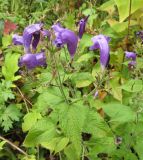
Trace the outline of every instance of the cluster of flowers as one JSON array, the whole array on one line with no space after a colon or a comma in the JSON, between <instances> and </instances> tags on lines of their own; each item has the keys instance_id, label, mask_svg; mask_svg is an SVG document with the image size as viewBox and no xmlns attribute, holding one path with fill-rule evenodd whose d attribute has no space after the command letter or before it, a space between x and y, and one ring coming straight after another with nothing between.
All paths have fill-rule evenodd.
<instances>
[{"instance_id":1,"label":"cluster of flowers","mask_svg":"<svg viewBox=\"0 0 143 160\"><path fill-rule=\"evenodd\" d=\"M19 60L19 67L26 66L28 70L29 69L32 69L38 66L47 66L45 53L43 50L39 53L35 53L38 44L41 36L50 38L51 34L50 31L43 29L43 25L44 24L40 23L38 24L34 24L30 25L24 29L23 36L20 36L16 34L13 35L13 43L16 45L23 45L24 47L24 53L25 53ZM79 21L79 31L77 36L73 31L72 31L66 28L63 28L60 24L60 23L55 24L51 27L53 30L56 38L54 39L53 43L56 47L60 48L66 45L69 52L71 58L73 58L76 52L77 46L85 31L86 24L89 17L90 16L87 16ZM93 43L93 45L88 49L93 50L99 49L100 51L100 62L102 70L103 70L108 66L110 57L110 49L109 44L110 38L104 35L100 34L95 36L91 39ZM136 54L132 52L128 52L126 51L125 53L127 58L132 60L129 62L129 66L135 66L136 62Z\"/></svg>"}]
</instances>

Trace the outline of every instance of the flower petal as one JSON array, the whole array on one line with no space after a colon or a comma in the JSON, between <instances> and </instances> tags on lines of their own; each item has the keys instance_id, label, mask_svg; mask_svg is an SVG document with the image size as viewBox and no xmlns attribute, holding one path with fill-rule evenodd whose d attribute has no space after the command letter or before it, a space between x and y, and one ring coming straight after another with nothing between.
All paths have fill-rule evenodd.
<instances>
[{"instance_id":1,"label":"flower petal","mask_svg":"<svg viewBox=\"0 0 143 160\"><path fill-rule=\"evenodd\" d=\"M41 28L42 28L43 24L39 23L40 24L34 24L30 25L27 27L25 29L23 33L23 41L25 52L25 53L29 53L30 51L30 47L32 40L33 34L36 32L40 32Z\"/></svg>"},{"instance_id":2,"label":"flower petal","mask_svg":"<svg viewBox=\"0 0 143 160\"><path fill-rule=\"evenodd\" d=\"M101 66L103 70L108 66L110 58L110 53L109 55L110 50L109 45L108 43L110 39L108 39L110 38L101 34L99 35L98 35L94 37L91 39L93 42L94 43L93 46L90 47L90 50L98 49L99 47L100 51L100 60Z\"/></svg>"},{"instance_id":3,"label":"flower petal","mask_svg":"<svg viewBox=\"0 0 143 160\"><path fill-rule=\"evenodd\" d=\"M79 22L79 30L78 37L81 39L85 31L86 24L89 17L89 15L87 16L83 19L82 18Z\"/></svg>"},{"instance_id":4,"label":"flower petal","mask_svg":"<svg viewBox=\"0 0 143 160\"><path fill-rule=\"evenodd\" d=\"M38 66L45 66L43 67L47 66L46 61L46 56L44 52L39 52L41 53L31 54L31 53L23 55L19 60L19 65L18 63L19 67L26 66L28 70L29 68L29 70L33 69Z\"/></svg>"},{"instance_id":5,"label":"flower petal","mask_svg":"<svg viewBox=\"0 0 143 160\"><path fill-rule=\"evenodd\" d=\"M33 35L34 38L32 42L32 49L35 50L36 50L38 44L40 40L40 32L35 32Z\"/></svg>"},{"instance_id":6,"label":"flower petal","mask_svg":"<svg viewBox=\"0 0 143 160\"><path fill-rule=\"evenodd\" d=\"M54 44L58 47L63 47L64 44L67 44L67 47L71 57L72 59L75 53L77 48L78 38L73 31L63 28L62 28L60 24L59 23L54 25L52 27L53 31L54 30L56 38L54 42Z\"/></svg>"},{"instance_id":7,"label":"flower petal","mask_svg":"<svg viewBox=\"0 0 143 160\"><path fill-rule=\"evenodd\" d=\"M125 51L126 58L128 59L132 59L134 62L136 59L136 53L132 52Z\"/></svg>"},{"instance_id":8,"label":"flower petal","mask_svg":"<svg viewBox=\"0 0 143 160\"><path fill-rule=\"evenodd\" d=\"M12 41L14 45L23 45L23 37L16 34L15 33L12 37Z\"/></svg>"}]
</instances>

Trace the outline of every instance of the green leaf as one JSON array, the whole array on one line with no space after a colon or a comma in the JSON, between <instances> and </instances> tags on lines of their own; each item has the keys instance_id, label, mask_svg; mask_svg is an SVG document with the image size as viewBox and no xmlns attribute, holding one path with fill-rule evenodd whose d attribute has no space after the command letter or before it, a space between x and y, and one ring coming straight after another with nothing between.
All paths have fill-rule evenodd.
<instances>
[{"instance_id":1,"label":"green leaf","mask_svg":"<svg viewBox=\"0 0 143 160\"><path fill-rule=\"evenodd\" d=\"M64 150L64 152L67 158L67 160L80 160L80 158L76 151L76 149L75 149L73 144L71 144L67 146Z\"/></svg>"},{"instance_id":2,"label":"green leaf","mask_svg":"<svg viewBox=\"0 0 143 160\"><path fill-rule=\"evenodd\" d=\"M47 143L52 139L57 136L56 131L55 125L54 124L50 119L46 118L41 118L43 119L38 120L36 124L33 126L32 127L29 131L24 141L24 146L29 147L34 147L38 145L43 143Z\"/></svg>"},{"instance_id":3,"label":"green leaf","mask_svg":"<svg viewBox=\"0 0 143 160\"><path fill-rule=\"evenodd\" d=\"M2 150L4 145L6 142L7 141L1 141L0 144L0 150Z\"/></svg>"},{"instance_id":4,"label":"green leaf","mask_svg":"<svg viewBox=\"0 0 143 160\"><path fill-rule=\"evenodd\" d=\"M81 40L80 41L79 46L81 54L86 47L90 47L92 44L92 40L91 42L92 35L88 34L84 34Z\"/></svg>"},{"instance_id":5,"label":"green leaf","mask_svg":"<svg viewBox=\"0 0 143 160\"><path fill-rule=\"evenodd\" d=\"M65 138L60 139L60 140L56 146L55 151L55 153L57 153L63 150L69 142L69 138L63 137Z\"/></svg>"},{"instance_id":6,"label":"green leaf","mask_svg":"<svg viewBox=\"0 0 143 160\"><path fill-rule=\"evenodd\" d=\"M110 80L109 84L110 90L109 91L113 96L114 98L122 102L122 90L119 83L120 78L119 75L116 75L116 77ZM108 87L108 84L107 85Z\"/></svg>"},{"instance_id":7,"label":"green leaf","mask_svg":"<svg viewBox=\"0 0 143 160\"><path fill-rule=\"evenodd\" d=\"M48 108L53 107L58 104L59 104L64 101L63 95L62 97L60 90L58 89L60 88L56 88L52 87L50 88L48 88L47 91L45 91L40 94L36 103L35 106L38 110L40 112L45 112Z\"/></svg>"},{"instance_id":8,"label":"green leaf","mask_svg":"<svg viewBox=\"0 0 143 160\"><path fill-rule=\"evenodd\" d=\"M65 138L61 137L58 137L54 138L48 141L49 142L44 142L43 141L42 146L50 150L51 151L55 152L55 154L61 151L65 148L69 141L69 138L63 137Z\"/></svg>"},{"instance_id":9,"label":"green leaf","mask_svg":"<svg viewBox=\"0 0 143 160\"><path fill-rule=\"evenodd\" d=\"M7 35L3 37L2 40L2 44L3 48L5 48L9 46L9 44L10 46L12 42L12 38L11 35Z\"/></svg>"},{"instance_id":10,"label":"green leaf","mask_svg":"<svg viewBox=\"0 0 143 160\"><path fill-rule=\"evenodd\" d=\"M24 132L29 131L27 130L31 130L30 129L37 121L37 120L42 118L40 113L34 112L30 112L32 113L28 113L24 116L23 120L24 118L24 122L22 124L22 128Z\"/></svg>"},{"instance_id":11,"label":"green leaf","mask_svg":"<svg viewBox=\"0 0 143 160\"><path fill-rule=\"evenodd\" d=\"M122 89L129 92L139 92L143 90L143 81L141 80L132 80L134 79L127 81L128 82L121 86Z\"/></svg>"},{"instance_id":12,"label":"green leaf","mask_svg":"<svg viewBox=\"0 0 143 160\"><path fill-rule=\"evenodd\" d=\"M70 28L72 31L74 29L75 25L74 26L75 22L75 18L74 14L66 14L66 17L64 21L64 25L68 28Z\"/></svg>"},{"instance_id":13,"label":"green leaf","mask_svg":"<svg viewBox=\"0 0 143 160\"><path fill-rule=\"evenodd\" d=\"M128 22L118 22L114 23L111 27L115 32L119 33L125 31L128 27ZM130 22L130 26L133 26L138 24L136 21L132 20Z\"/></svg>"},{"instance_id":14,"label":"green leaf","mask_svg":"<svg viewBox=\"0 0 143 160\"><path fill-rule=\"evenodd\" d=\"M101 138L92 139L88 142L87 143L88 147L89 146L91 142L92 146L91 148L90 146L89 153L90 157L95 157L97 156L98 158L98 154L101 153L109 153L107 154L112 155L110 154L116 151L115 138L112 136L113 137L105 136Z\"/></svg>"},{"instance_id":15,"label":"green leaf","mask_svg":"<svg viewBox=\"0 0 143 160\"><path fill-rule=\"evenodd\" d=\"M71 146L73 146L76 153L76 156L77 154L79 158L80 157L81 151L81 143L82 139L81 135L85 121L88 110L87 106L83 105L79 103L80 104L74 104L66 107L61 113L61 114L59 113L60 120L59 120L62 131L63 131L67 138L69 138L70 142L74 145Z\"/></svg>"},{"instance_id":16,"label":"green leaf","mask_svg":"<svg viewBox=\"0 0 143 160\"><path fill-rule=\"evenodd\" d=\"M89 72L82 72L80 73L74 73L71 78L73 82L74 84L75 82L76 87L79 88L86 87L90 85L94 80L92 76Z\"/></svg>"},{"instance_id":17,"label":"green leaf","mask_svg":"<svg viewBox=\"0 0 143 160\"><path fill-rule=\"evenodd\" d=\"M102 11L107 11L109 14L113 13L114 9L115 10L114 4L115 6L114 0L110 0L106 2L101 5L98 9Z\"/></svg>"},{"instance_id":18,"label":"green leaf","mask_svg":"<svg viewBox=\"0 0 143 160\"><path fill-rule=\"evenodd\" d=\"M6 54L5 58L5 62L3 67L2 68L2 73L6 80L11 81L15 81L19 79L20 78L22 77L20 76L15 76L15 74L18 70L19 69L18 64L18 60L20 55L16 53L10 54L12 53L7 53L9 54Z\"/></svg>"},{"instance_id":19,"label":"green leaf","mask_svg":"<svg viewBox=\"0 0 143 160\"><path fill-rule=\"evenodd\" d=\"M118 8L119 13L119 17L121 23L122 22L129 16L130 0L114 0ZM142 8L143 0L132 0L131 3L132 1L131 8L131 13L133 13L137 10L141 8Z\"/></svg>"},{"instance_id":20,"label":"green leaf","mask_svg":"<svg viewBox=\"0 0 143 160\"><path fill-rule=\"evenodd\" d=\"M92 76L95 77L102 75L101 74L101 70L100 63L99 62L95 64L92 70Z\"/></svg>"},{"instance_id":21,"label":"green leaf","mask_svg":"<svg viewBox=\"0 0 143 160\"><path fill-rule=\"evenodd\" d=\"M111 136L112 134L111 129L109 127L103 118L104 117L101 117L99 113L98 113L93 109L89 111L86 117L85 124L83 128L83 132L92 134L93 137L99 137L97 138L104 137L110 134Z\"/></svg>"},{"instance_id":22,"label":"green leaf","mask_svg":"<svg viewBox=\"0 0 143 160\"><path fill-rule=\"evenodd\" d=\"M23 160L36 160L36 159L35 155L29 155L31 156L27 156L23 158L21 159Z\"/></svg>"},{"instance_id":23,"label":"green leaf","mask_svg":"<svg viewBox=\"0 0 143 160\"><path fill-rule=\"evenodd\" d=\"M86 62L93 58L94 57L95 57L94 53L89 53L85 54L79 57L77 61L79 63Z\"/></svg>"},{"instance_id":24,"label":"green leaf","mask_svg":"<svg viewBox=\"0 0 143 160\"><path fill-rule=\"evenodd\" d=\"M19 109L20 107L19 106L14 104L10 104L3 112L0 112L0 121L1 125L4 129L4 131L8 131L11 127L12 129L12 126L14 122L15 121L19 121L19 120L21 116L20 109Z\"/></svg>"},{"instance_id":25,"label":"green leaf","mask_svg":"<svg viewBox=\"0 0 143 160\"><path fill-rule=\"evenodd\" d=\"M14 94L13 94L11 89L12 85L13 84L9 81L2 81L2 83L0 83L0 95L1 95L0 99L0 103L6 102L8 99L14 99L15 98Z\"/></svg>"},{"instance_id":26,"label":"green leaf","mask_svg":"<svg viewBox=\"0 0 143 160\"><path fill-rule=\"evenodd\" d=\"M117 122L121 123L130 122L135 120L135 116L136 116L135 112L128 106L123 105L119 103L108 103L110 104L106 104L102 106L103 109L106 114L110 117L111 117L110 123L111 122Z\"/></svg>"}]
</instances>

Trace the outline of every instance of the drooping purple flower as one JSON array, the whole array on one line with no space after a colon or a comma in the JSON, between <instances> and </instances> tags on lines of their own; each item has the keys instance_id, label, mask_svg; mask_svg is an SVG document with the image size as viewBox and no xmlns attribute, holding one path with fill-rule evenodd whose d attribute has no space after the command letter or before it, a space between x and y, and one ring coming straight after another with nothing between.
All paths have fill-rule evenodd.
<instances>
[{"instance_id":1,"label":"drooping purple flower","mask_svg":"<svg viewBox=\"0 0 143 160\"><path fill-rule=\"evenodd\" d=\"M54 31L56 37L54 41L54 43L56 46L57 47L63 47L66 43L67 45L67 47L70 54L71 58L73 58L76 51L78 42L78 38L74 32L68 29L61 27L61 25L59 23L54 25L53 24L52 28Z\"/></svg>"},{"instance_id":2,"label":"drooping purple flower","mask_svg":"<svg viewBox=\"0 0 143 160\"><path fill-rule=\"evenodd\" d=\"M79 39L81 39L85 31L86 24L89 17L89 15L79 21L79 31L78 35Z\"/></svg>"},{"instance_id":3,"label":"drooping purple flower","mask_svg":"<svg viewBox=\"0 0 143 160\"><path fill-rule=\"evenodd\" d=\"M125 55L127 59L130 59L134 61L136 60L136 53L132 52L125 51Z\"/></svg>"},{"instance_id":4,"label":"drooping purple flower","mask_svg":"<svg viewBox=\"0 0 143 160\"><path fill-rule=\"evenodd\" d=\"M110 51L109 44L108 44L110 40L110 38L101 34L96 36L95 36L91 39L93 43L93 44L90 48L90 50L100 49L100 63L103 70L108 66L110 58L110 53L109 53Z\"/></svg>"},{"instance_id":5,"label":"drooping purple flower","mask_svg":"<svg viewBox=\"0 0 143 160\"><path fill-rule=\"evenodd\" d=\"M46 60L46 56L44 52L42 50L42 52L34 54L31 53L23 55L24 56L20 57L18 65L20 66L18 67L26 66L28 70L29 69L30 70L35 68L36 67L41 66L46 67L47 65Z\"/></svg>"},{"instance_id":6,"label":"drooping purple flower","mask_svg":"<svg viewBox=\"0 0 143 160\"><path fill-rule=\"evenodd\" d=\"M23 37L16 34L15 33L12 37L12 41L14 45L23 45Z\"/></svg>"},{"instance_id":7,"label":"drooping purple flower","mask_svg":"<svg viewBox=\"0 0 143 160\"><path fill-rule=\"evenodd\" d=\"M44 24L40 23L38 24L34 24L30 25L24 29L23 36L23 43L25 51L25 53L30 53L31 49L30 51L30 46L32 43L32 48L35 50L39 42L40 38L40 30L42 29L43 25Z\"/></svg>"},{"instance_id":8,"label":"drooping purple flower","mask_svg":"<svg viewBox=\"0 0 143 160\"><path fill-rule=\"evenodd\" d=\"M38 44L40 40L40 34L44 37L49 37L50 39L50 32L47 30L42 28L43 26L43 24L33 24L25 28L24 33L23 31L23 36L20 36L16 34L13 35L12 40L15 45L24 45L25 54L26 53L31 53L31 49L30 48L32 43L32 49L35 50L36 50Z\"/></svg>"},{"instance_id":9,"label":"drooping purple flower","mask_svg":"<svg viewBox=\"0 0 143 160\"><path fill-rule=\"evenodd\" d=\"M129 69L131 69L135 67L136 63L136 53L132 52L125 51L125 56L127 59L131 59L131 60L128 64Z\"/></svg>"}]
</instances>

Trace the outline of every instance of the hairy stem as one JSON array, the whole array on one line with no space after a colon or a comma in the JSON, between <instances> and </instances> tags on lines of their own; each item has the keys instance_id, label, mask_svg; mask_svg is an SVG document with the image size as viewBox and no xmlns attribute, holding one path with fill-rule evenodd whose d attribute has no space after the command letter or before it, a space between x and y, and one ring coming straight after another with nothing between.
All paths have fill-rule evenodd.
<instances>
[{"instance_id":1,"label":"hairy stem","mask_svg":"<svg viewBox=\"0 0 143 160\"><path fill-rule=\"evenodd\" d=\"M25 104L27 112L29 113L29 109L27 103L28 102L28 104L29 102L31 106L31 102L30 102L26 99L21 91L17 85L16 87L20 94ZM27 101L27 102L26 102L26 101Z\"/></svg>"}]
</instances>

